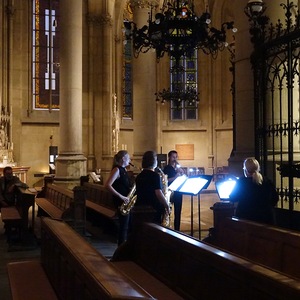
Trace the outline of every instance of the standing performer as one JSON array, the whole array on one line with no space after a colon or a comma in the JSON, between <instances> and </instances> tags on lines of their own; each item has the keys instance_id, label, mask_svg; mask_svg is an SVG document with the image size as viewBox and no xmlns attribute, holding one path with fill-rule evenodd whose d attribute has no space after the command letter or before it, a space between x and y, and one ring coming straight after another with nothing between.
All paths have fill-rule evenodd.
<instances>
[{"instance_id":1,"label":"standing performer","mask_svg":"<svg viewBox=\"0 0 300 300\"><path fill-rule=\"evenodd\" d=\"M168 174L168 185L169 185L179 176L183 175L183 171L178 165L177 158L178 160L178 155L177 151L173 150L171 150L168 154L168 166L167 164L163 170L163 171L167 176ZM182 202L182 194L178 192L175 192L171 194L170 202L174 204L174 229L179 231L180 229L181 218Z\"/></svg>"},{"instance_id":2,"label":"standing performer","mask_svg":"<svg viewBox=\"0 0 300 300\"><path fill-rule=\"evenodd\" d=\"M142 160L142 171L136 178L136 193L137 195L136 206L152 206L156 212L153 222L158 224L162 224L165 214L170 214L170 209L166 198L163 192L162 182L159 174L154 171L157 166L157 154L153 151L148 151L144 153Z\"/></svg>"},{"instance_id":3,"label":"standing performer","mask_svg":"<svg viewBox=\"0 0 300 300\"><path fill-rule=\"evenodd\" d=\"M118 241L118 245L120 245L127 240L130 214L124 215L120 213L119 207L124 203L128 203L130 199L126 196L129 194L131 188L130 179L127 172L126 168L130 163L130 156L126 150L120 150L114 157L113 166L110 175L105 184L105 187L113 194L116 207L118 207L119 226Z\"/></svg>"}]
</instances>

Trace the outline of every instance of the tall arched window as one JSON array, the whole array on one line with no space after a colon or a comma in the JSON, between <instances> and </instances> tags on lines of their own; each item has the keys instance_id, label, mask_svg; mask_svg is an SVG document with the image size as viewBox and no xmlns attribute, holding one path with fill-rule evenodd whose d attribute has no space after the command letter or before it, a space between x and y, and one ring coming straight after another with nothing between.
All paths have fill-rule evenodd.
<instances>
[{"instance_id":1,"label":"tall arched window","mask_svg":"<svg viewBox=\"0 0 300 300\"><path fill-rule=\"evenodd\" d=\"M182 66L181 72L170 72L171 91L175 89L179 85L185 92L188 88L192 88L198 91L198 87L197 80L198 82L197 69L197 52L196 49L191 57L187 57L183 56L180 60L180 66ZM184 103L181 107L176 106L172 100L171 105L171 120L197 120L198 116L198 104L194 102L190 102L186 101ZM170 63L171 71L176 63L175 59L171 59Z\"/></svg>"},{"instance_id":2,"label":"tall arched window","mask_svg":"<svg viewBox=\"0 0 300 300\"><path fill-rule=\"evenodd\" d=\"M133 93L132 70L132 40L125 40L125 31L123 37L124 41L123 52L123 72L122 77L123 81L122 90L122 118L133 119L133 98L132 91ZM133 16L132 10L130 6L130 1L127 1L124 11L123 20L132 20Z\"/></svg>"},{"instance_id":3,"label":"tall arched window","mask_svg":"<svg viewBox=\"0 0 300 300\"><path fill-rule=\"evenodd\" d=\"M124 56L123 73L123 106L122 117L124 118L128 118L132 119L133 117L133 107L132 102L133 104L132 95L132 85L133 87L132 80L132 45L131 40L128 40L124 46L124 51L123 58Z\"/></svg>"},{"instance_id":4,"label":"tall arched window","mask_svg":"<svg viewBox=\"0 0 300 300\"><path fill-rule=\"evenodd\" d=\"M59 0L33 0L33 7L32 56L32 75L33 109L38 110L46 110L59 109L59 32L58 28L59 20Z\"/></svg>"}]
</instances>

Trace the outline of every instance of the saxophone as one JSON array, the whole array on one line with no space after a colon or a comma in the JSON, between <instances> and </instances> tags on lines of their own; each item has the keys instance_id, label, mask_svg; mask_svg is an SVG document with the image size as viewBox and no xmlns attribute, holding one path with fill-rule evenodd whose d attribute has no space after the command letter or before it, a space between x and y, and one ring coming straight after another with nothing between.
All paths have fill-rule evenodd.
<instances>
[{"instance_id":1,"label":"saxophone","mask_svg":"<svg viewBox=\"0 0 300 300\"><path fill-rule=\"evenodd\" d=\"M127 203L123 202L121 206L120 207L120 211L123 216L128 215L130 211L133 207L135 204L137 197L137 195L135 195L136 189L136 185L135 182L127 197L129 198L129 202Z\"/></svg>"},{"instance_id":2,"label":"saxophone","mask_svg":"<svg viewBox=\"0 0 300 300\"><path fill-rule=\"evenodd\" d=\"M168 175L164 174L164 172L158 167L157 166L157 170L160 175L163 187L163 193L167 201L168 206L170 206L170 194L168 188ZM162 225L167 227L170 226L170 216L168 212L166 210L165 212L162 221Z\"/></svg>"}]
</instances>

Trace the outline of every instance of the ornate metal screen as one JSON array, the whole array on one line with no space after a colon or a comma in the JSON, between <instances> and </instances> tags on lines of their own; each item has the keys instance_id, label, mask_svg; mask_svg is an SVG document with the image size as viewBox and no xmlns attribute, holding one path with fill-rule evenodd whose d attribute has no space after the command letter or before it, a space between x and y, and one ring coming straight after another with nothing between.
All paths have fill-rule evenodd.
<instances>
[{"instance_id":1,"label":"ornate metal screen","mask_svg":"<svg viewBox=\"0 0 300 300\"><path fill-rule=\"evenodd\" d=\"M280 207L299 211L300 189L300 106L299 100L300 94L299 68L300 61L300 21L294 5L289 3L281 5L285 11L285 22L278 21L275 25L269 24L269 20L265 15L253 20L250 30L255 49L251 58L254 71L255 93L255 143L256 157L261 161L263 173L273 180L276 184L280 197Z\"/></svg>"}]
</instances>

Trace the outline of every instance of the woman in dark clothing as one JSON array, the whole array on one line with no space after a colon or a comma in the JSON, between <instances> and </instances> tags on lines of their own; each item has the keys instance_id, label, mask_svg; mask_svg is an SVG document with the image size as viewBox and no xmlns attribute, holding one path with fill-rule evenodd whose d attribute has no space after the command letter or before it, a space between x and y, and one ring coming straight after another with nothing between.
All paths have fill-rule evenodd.
<instances>
[{"instance_id":1,"label":"woman in dark clothing","mask_svg":"<svg viewBox=\"0 0 300 300\"><path fill-rule=\"evenodd\" d=\"M131 188L130 179L127 172L126 168L130 163L130 157L127 151L121 149L114 157L113 167L109 177L105 183L105 187L113 194L116 207L120 207L124 202L127 203L129 202L129 198L127 196L129 193ZM118 245L120 245L127 240L128 231L130 214L123 216L118 209L119 225L118 241Z\"/></svg>"},{"instance_id":2,"label":"woman in dark clothing","mask_svg":"<svg viewBox=\"0 0 300 300\"><path fill-rule=\"evenodd\" d=\"M170 211L167 199L164 195L162 188L162 184L161 179L159 174L154 171L157 166L157 154L153 151L148 151L144 153L142 161L142 172L137 176L136 181L136 193L137 195L136 206L152 206L156 212L153 222L158 224L162 224L162 220L165 214L170 214Z\"/></svg>"},{"instance_id":3,"label":"woman in dark clothing","mask_svg":"<svg viewBox=\"0 0 300 300\"><path fill-rule=\"evenodd\" d=\"M272 182L260 174L260 166L258 162L255 158L247 158L244 162L244 166L243 168L245 177L238 180L235 187L230 196L230 201L237 202L237 206L235 215L239 218L246 219L267 224L274 224L274 214L273 210L279 199L275 187Z\"/></svg>"}]
</instances>

